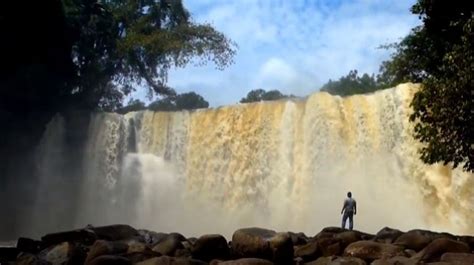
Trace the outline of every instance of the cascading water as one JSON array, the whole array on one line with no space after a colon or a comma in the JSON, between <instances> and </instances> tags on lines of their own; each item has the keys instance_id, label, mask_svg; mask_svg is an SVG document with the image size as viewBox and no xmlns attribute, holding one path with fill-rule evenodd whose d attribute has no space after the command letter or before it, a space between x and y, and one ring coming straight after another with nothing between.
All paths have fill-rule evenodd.
<instances>
[{"instance_id":1,"label":"cascading water","mask_svg":"<svg viewBox=\"0 0 474 265\"><path fill-rule=\"evenodd\" d=\"M357 229L374 233L385 225L402 229L423 228L460 233L474 233L474 226L470 223L474 216L474 175L437 165L427 166L418 159L417 148L420 144L412 138L412 124L408 122L409 104L418 86L410 84L403 85L371 94L343 98L323 93L316 93L304 101L283 101L254 103L188 112L137 112L123 115L104 113L91 114L86 125L70 126L77 117L55 117L49 124L38 153L38 163L41 176L37 204L31 220L43 220L41 228L24 225L42 233L63 228L82 227L88 224L125 223L158 231L179 231L187 235L197 235L210 232L228 235L237 228L248 226L261 226L283 231L302 231L312 235L324 226L339 226L340 212L346 192L350 190L358 202L358 213L354 221ZM74 140L74 134L84 134L85 141Z\"/></svg>"}]
</instances>

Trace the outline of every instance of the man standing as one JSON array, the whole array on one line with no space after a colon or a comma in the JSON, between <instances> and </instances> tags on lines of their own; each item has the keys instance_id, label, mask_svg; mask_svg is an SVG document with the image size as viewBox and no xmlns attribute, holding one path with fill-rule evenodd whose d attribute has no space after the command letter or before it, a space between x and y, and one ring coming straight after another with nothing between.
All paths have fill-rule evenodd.
<instances>
[{"instance_id":1,"label":"man standing","mask_svg":"<svg viewBox=\"0 0 474 265\"><path fill-rule=\"evenodd\" d=\"M342 227L344 230L347 219L348 217L349 219L349 229L352 230L353 228L353 215L356 215L356 202L352 197L352 196L351 192L347 192L347 197L344 202L343 207L341 211L341 214L343 214L342 225Z\"/></svg>"}]
</instances>

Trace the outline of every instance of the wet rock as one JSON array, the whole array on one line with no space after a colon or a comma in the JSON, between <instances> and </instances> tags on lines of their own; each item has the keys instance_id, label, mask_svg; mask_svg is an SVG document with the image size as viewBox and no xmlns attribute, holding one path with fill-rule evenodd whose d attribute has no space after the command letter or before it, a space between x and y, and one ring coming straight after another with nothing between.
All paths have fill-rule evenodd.
<instances>
[{"instance_id":1,"label":"wet rock","mask_svg":"<svg viewBox=\"0 0 474 265\"><path fill-rule=\"evenodd\" d=\"M308 262L317 259L320 255L320 254L317 241L313 241L301 246L297 246L294 251L294 253L295 257L299 257Z\"/></svg>"},{"instance_id":2,"label":"wet rock","mask_svg":"<svg viewBox=\"0 0 474 265\"><path fill-rule=\"evenodd\" d=\"M303 233L298 233L288 232L292 240L292 242L294 246L303 245L307 243L308 243L309 240L307 236Z\"/></svg>"},{"instance_id":3,"label":"wet rock","mask_svg":"<svg viewBox=\"0 0 474 265\"><path fill-rule=\"evenodd\" d=\"M350 244L354 242L358 241L362 239L362 236L360 232L356 231L345 231L335 235L334 238L338 240L340 243L342 249L344 249Z\"/></svg>"},{"instance_id":4,"label":"wet rock","mask_svg":"<svg viewBox=\"0 0 474 265\"><path fill-rule=\"evenodd\" d=\"M159 253L163 255L172 256L174 256L176 250L180 249L184 249L184 247L180 240L175 236L168 236L166 239L154 246L152 250Z\"/></svg>"},{"instance_id":5,"label":"wet rock","mask_svg":"<svg viewBox=\"0 0 474 265\"><path fill-rule=\"evenodd\" d=\"M128 248L127 253L142 252L146 252L144 251L152 250L146 245L148 244L144 243L132 240L132 241L127 242Z\"/></svg>"},{"instance_id":6,"label":"wet rock","mask_svg":"<svg viewBox=\"0 0 474 265\"><path fill-rule=\"evenodd\" d=\"M34 254L38 253L41 249L42 242L28 238L20 237L17 241L16 248L21 252L25 252Z\"/></svg>"},{"instance_id":7,"label":"wet rock","mask_svg":"<svg viewBox=\"0 0 474 265\"><path fill-rule=\"evenodd\" d=\"M416 261L407 257L399 256L395 256L397 257L394 257L386 259L379 259L372 262L371 265L414 265L418 264Z\"/></svg>"},{"instance_id":8,"label":"wet rock","mask_svg":"<svg viewBox=\"0 0 474 265\"><path fill-rule=\"evenodd\" d=\"M111 241L125 240L140 236L139 232L131 226L122 224L117 224L113 225L95 227L89 226L88 228L96 234L98 238L99 239Z\"/></svg>"},{"instance_id":9,"label":"wet rock","mask_svg":"<svg viewBox=\"0 0 474 265\"><path fill-rule=\"evenodd\" d=\"M287 233L276 233L275 231L259 228L243 228L245 229L240 229L234 232L232 240L232 250L234 255L238 258L258 258L271 260L277 263L291 263L293 259L293 244L290 235Z\"/></svg>"},{"instance_id":10,"label":"wet rock","mask_svg":"<svg viewBox=\"0 0 474 265\"><path fill-rule=\"evenodd\" d=\"M139 229L141 230L137 230L139 234L143 239L143 240L146 245L151 247L157 244L162 241L168 237L168 234L164 233L158 233L156 232L143 229Z\"/></svg>"},{"instance_id":11,"label":"wet rock","mask_svg":"<svg viewBox=\"0 0 474 265\"><path fill-rule=\"evenodd\" d=\"M166 256L161 256L163 257L158 257L150 259L137 263L135 264L138 265L208 265L205 262L193 259L182 258L178 258Z\"/></svg>"},{"instance_id":12,"label":"wet rock","mask_svg":"<svg viewBox=\"0 0 474 265\"><path fill-rule=\"evenodd\" d=\"M383 243L392 243L396 241L403 233L403 232L397 229L389 228L390 227L385 227L379 231L376 235L374 239L375 241Z\"/></svg>"},{"instance_id":13,"label":"wet rock","mask_svg":"<svg viewBox=\"0 0 474 265\"><path fill-rule=\"evenodd\" d=\"M186 241L187 240L183 235L179 233L173 232L174 233L170 233L166 238L173 238L180 242Z\"/></svg>"},{"instance_id":14,"label":"wet rock","mask_svg":"<svg viewBox=\"0 0 474 265\"><path fill-rule=\"evenodd\" d=\"M224 260L228 259L230 254L230 250L228 246L227 241L222 235L214 234L204 235L198 238L194 244L191 249L192 256L197 259L205 261L210 261L213 259L220 259Z\"/></svg>"},{"instance_id":15,"label":"wet rock","mask_svg":"<svg viewBox=\"0 0 474 265\"><path fill-rule=\"evenodd\" d=\"M44 260L54 265L65 264L67 264L73 254L75 250L75 246L71 243L67 242L63 242L63 243L57 245L41 251L38 255L38 257L42 260ZM82 264L84 261L85 256L84 254L81 261L76 261L76 264Z\"/></svg>"},{"instance_id":16,"label":"wet rock","mask_svg":"<svg viewBox=\"0 0 474 265\"><path fill-rule=\"evenodd\" d=\"M304 264L306 265L326 265L333 261L333 260L337 258L334 256L329 256L325 257L320 257L317 259L307 263Z\"/></svg>"},{"instance_id":17,"label":"wet rock","mask_svg":"<svg viewBox=\"0 0 474 265\"><path fill-rule=\"evenodd\" d=\"M366 262L363 260L359 258L353 257L338 257L328 263L328 265L366 265Z\"/></svg>"},{"instance_id":18,"label":"wet rock","mask_svg":"<svg viewBox=\"0 0 474 265\"><path fill-rule=\"evenodd\" d=\"M359 241L351 244L344 250L344 256L348 256L357 257L362 259L366 261L372 261L378 259L387 259L396 256L404 256L403 247L399 246L388 244L371 241Z\"/></svg>"},{"instance_id":19,"label":"wet rock","mask_svg":"<svg viewBox=\"0 0 474 265\"><path fill-rule=\"evenodd\" d=\"M457 240L459 240L469 245L469 246L472 252L473 250L474 252L474 237L472 236L461 236L457 238L459 239Z\"/></svg>"},{"instance_id":20,"label":"wet rock","mask_svg":"<svg viewBox=\"0 0 474 265\"><path fill-rule=\"evenodd\" d=\"M252 258L243 258L241 259L225 261L215 263L213 264L220 265L273 265L274 263L270 261L264 259Z\"/></svg>"},{"instance_id":21,"label":"wet rock","mask_svg":"<svg viewBox=\"0 0 474 265\"><path fill-rule=\"evenodd\" d=\"M20 252L17 248L13 247L0 247L0 263L4 262L5 263L11 261L15 261L17 256Z\"/></svg>"},{"instance_id":22,"label":"wet rock","mask_svg":"<svg viewBox=\"0 0 474 265\"><path fill-rule=\"evenodd\" d=\"M441 262L445 262L458 265L470 265L474 264L474 254L472 253L455 253L447 252L442 255L440 259Z\"/></svg>"},{"instance_id":23,"label":"wet rock","mask_svg":"<svg viewBox=\"0 0 474 265\"><path fill-rule=\"evenodd\" d=\"M98 237L92 230L86 229L77 229L79 230L74 230L55 233L47 234L41 238L42 246L45 248L65 242L75 242L80 243L84 245L92 245Z\"/></svg>"},{"instance_id":24,"label":"wet rock","mask_svg":"<svg viewBox=\"0 0 474 265\"><path fill-rule=\"evenodd\" d=\"M50 265L45 261L41 260L36 256L30 253L21 253L17 258L15 265Z\"/></svg>"},{"instance_id":25,"label":"wet rock","mask_svg":"<svg viewBox=\"0 0 474 265\"><path fill-rule=\"evenodd\" d=\"M84 264L88 264L97 257L104 255L113 255L122 254L126 253L128 249L128 245L122 242L110 242L102 240L97 240L91 247L88 253Z\"/></svg>"},{"instance_id":26,"label":"wet rock","mask_svg":"<svg viewBox=\"0 0 474 265\"><path fill-rule=\"evenodd\" d=\"M319 251L322 256L334 256L342 254L343 249L341 246L340 240L334 237L335 238L322 238L318 240L317 239L318 247Z\"/></svg>"},{"instance_id":27,"label":"wet rock","mask_svg":"<svg viewBox=\"0 0 474 265\"><path fill-rule=\"evenodd\" d=\"M146 251L144 252L135 252L122 254L121 256L130 260L132 264L133 264L157 257L159 257L162 255L158 253L153 251Z\"/></svg>"},{"instance_id":28,"label":"wet rock","mask_svg":"<svg viewBox=\"0 0 474 265\"><path fill-rule=\"evenodd\" d=\"M397 245L401 246L405 248L412 249L416 251L420 251L421 250L429 244L432 240L432 236L428 231L422 230L411 230L401 235L395 240L394 244Z\"/></svg>"},{"instance_id":29,"label":"wet rock","mask_svg":"<svg viewBox=\"0 0 474 265\"><path fill-rule=\"evenodd\" d=\"M327 228L323 228L321 232L333 233L334 234L340 233L345 231L349 231L348 230L338 227L325 227Z\"/></svg>"},{"instance_id":30,"label":"wet rock","mask_svg":"<svg viewBox=\"0 0 474 265\"><path fill-rule=\"evenodd\" d=\"M132 265L131 261L126 258L120 256L108 255L103 255L93 259L93 260L88 263L90 265Z\"/></svg>"},{"instance_id":31,"label":"wet rock","mask_svg":"<svg viewBox=\"0 0 474 265\"><path fill-rule=\"evenodd\" d=\"M446 238L439 238L434 240L426 247L419 253L415 256L419 261L426 262L432 262L439 261L440 257L445 253L449 252L458 253L470 253L470 248L466 243Z\"/></svg>"}]
</instances>

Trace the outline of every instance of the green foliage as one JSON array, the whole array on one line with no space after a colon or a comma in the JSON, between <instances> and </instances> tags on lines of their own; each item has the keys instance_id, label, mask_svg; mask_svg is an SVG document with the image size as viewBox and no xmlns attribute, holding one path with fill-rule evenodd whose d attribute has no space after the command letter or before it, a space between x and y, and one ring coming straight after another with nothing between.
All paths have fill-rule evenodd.
<instances>
[{"instance_id":1,"label":"green foliage","mask_svg":"<svg viewBox=\"0 0 474 265\"><path fill-rule=\"evenodd\" d=\"M415 124L415 137L425 144L421 149L421 159L428 163L442 162L446 164L450 163L454 168L461 164L466 171L474 171L474 75L474 6L468 1L450 1L419 0L412 8L412 12L422 19L423 25L414 29L404 40L395 46L396 50L389 61L383 63L381 68L383 79L388 83L393 83L409 81L423 83L420 91L415 94L412 105L414 111L410 118Z\"/></svg>"},{"instance_id":2,"label":"green foliage","mask_svg":"<svg viewBox=\"0 0 474 265\"><path fill-rule=\"evenodd\" d=\"M202 108L208 108L209 104L203 97L198 94L194 92L189 92L187 93L179 94L173 97L166 97L153 102L149 104L148 109L154 111L169 111L190 110Z\"/></svg>"},{"instance_id":3,"label":"green foliage","mask_svg":"<svg viewBox=\"0 0 474 265\"><path fill-rule=\"evenodd\" d=\"M262 101L269 101L283 99L285 98L294 97L293 95L285 95L280 92L280 91L276 90L272 90L266 91L263 89L257 89L249 92L248 93L246 97L241 99L239 103L246 103Z\"/></svg>"},{"instance_id":4,"label":"green foliage","mask_svg":"<svg viewBox=\"0 0 474 265\"><path fill-rule=\"evenodd\" d=\"M167 72L173 67L183 67L191 63L202 64L212 60L220 70L230 64L235 53L235 44L208 24L198 24L194 22L180 0L109 0L105 1L93 0L47 0L45 1L29 1L14 3L11 9L5 8L0 9L0 33L5 41L0 42L1 59L0 66L0 106L2 110L15 111L36 111L41 109L53 112L69 109L98 109L112 111L121 107L123 99L138 86L148 89L150 97L153 93L164 96L175 94L173 89L167 86ZM17 10L25 10L20 15Z\"/></svg>"},{"instance_id":5,"label":"green foliage","mask_svg":"<svg viewBox=\"0 0 474 265\"><path fill-rule=\"evenodd\" d=\"M333 95L346 96L357 94L371 93L375 91L386 87L377 80L373 75L369 75L365 73L360 77L357 70L351 70L347 76L342 76L339 80L335 81L329 80L326 84L322 86L321 90L329 93Z\"/></svg>"},{"instance_id":6,"label":"green foliage","mask_svg":"<svg viewBox=\"0 0 474 265\"><path fill-rule=\"evenodd\" d=\"M150 89L150 95L154 92L161 95L174 95L174 91L166 85L168 70L172 67L183 67L189 63L195 58L202 58L198 63L204 63L208 60L212 61L220 68L227 66L231 61L235 52L233 43L221 33L216 31L209 24L197 24L191 21L189 12L185 9L181 1L159 0L126 1L122 0L101 1L93 0L63 0L64 8L68 24L71 29L72 57L76 67L77 77L73 91L74 95L79 98L84 107L91 108L98 106L105 109L111 108L109 104L103 104L111 96L128 95L133 89L133 85L142 85ZM114 89L110 90L112 83Z\"/></svg>"},{"instance_id":7,"label":"green foliage","mask_svg":"<svg viewBox=\"0 0 474 265\"><path fill-rule=\"evenodd\" d=\"M126 106L123 107L118 109L116 112L119 113L124 114L129 112L145 110L146 108L145 103L137 99L131 99Z\"/></svg>"}]
</instances>

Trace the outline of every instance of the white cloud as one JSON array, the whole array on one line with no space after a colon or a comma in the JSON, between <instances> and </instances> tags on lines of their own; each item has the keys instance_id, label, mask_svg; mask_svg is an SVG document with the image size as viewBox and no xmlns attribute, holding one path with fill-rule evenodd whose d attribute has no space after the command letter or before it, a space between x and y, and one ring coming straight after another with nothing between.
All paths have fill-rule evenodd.
<instances>
[{"instance_id":1,"label":"white cloud","mask_svg":"<svg viewBox=\"0 0 474 265\"><path fill-rule=\"evenodd\" d=\"M188 67L171 71L168 83L180 92L193 90L203 95L213 106L236 103L250 90L258 88L271 89L279 89L286 93L293 93L299 95L306 95L316 90L330 78L335 79L346 74L352 69L357 69L361 72L377 73L380 62L388 57L389 51L377 49L379 45L397 41L408 33L410 29L419 23L416 16L410 14L409 9L415 0L398 1L394 0L317 1L299 0L288 1L278 0L185 0L184 3L192 14L195 21L212 23L215 28L223 32L239 45L234 65L222 71L218 71L211 65L203 67Z\"/></svg>"}]
</instances>

